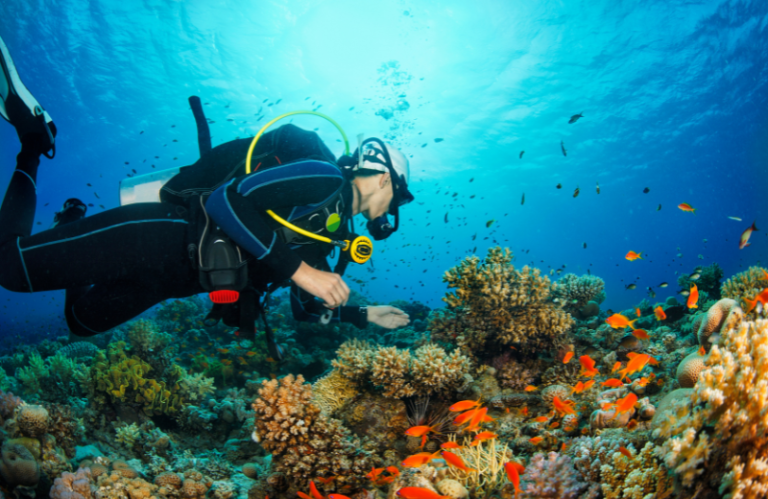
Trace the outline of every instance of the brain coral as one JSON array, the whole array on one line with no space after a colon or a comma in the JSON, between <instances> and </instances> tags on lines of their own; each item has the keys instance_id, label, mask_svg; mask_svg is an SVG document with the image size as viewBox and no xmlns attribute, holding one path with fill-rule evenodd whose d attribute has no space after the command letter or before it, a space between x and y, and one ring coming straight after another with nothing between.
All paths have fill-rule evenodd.
<instances>
[{"instance_id":1,"label":"brain coral","mask_svg":"<svg viewBox=\"0 0 768 499\"><path fill-rule=\"evenodd\" d=\"M706 314L697 315L694 321L694 331L696 332L699 344L703 346L707 351L710 347L710 338L714 333L719 333L724 329L728 329L732 328L744 318L743 312L735 300L728 298L723 298L710 307Z\"/></svg>"},{"instance_id":2,"label":"brain coral","mask_svg":"<svg viewBox=\"0 0 768 499\"><path fill-rule=\"evenodd\" d=\"M49 422L49 413L43 406L37 405L22 405L17 408L15 412L15 420L22 435L35 438L45 434L48 428Z\"/></svg>"},{"instance_id":3,"label":"brain coral","mask_svg":"<svg viewBox=\"0 0 768 499\"><path fill-rule=\"evenodd\" d=\"M475 355L478 350L484 349L489 342L498 345L519 344L519 350L531 351L550 347L553 338L568 331L574 323L572 317L550 299L550 295L557 286L550 283L549 278L541 275L539 270L526 267L519 271L512 265L512 255L509 249L490 248L485 259L481 260L474 255L466 258L445 273L443 280L453 290L443 298L449 309L447 313L433 314L430 325L434 339L455 341L466 355Z\"/></svg>"},{"instance_id":4,"label":"brain coral","mask_svg":"<svg viewBox=\"0 0 768 499\"><path fill-rule=\"evenodd\" d=\"M690 354L683 359L678 366L676 374L678 382L682 388L692 388L695 384L701 372L705 366L705 362L709 355L702 355L697 351Z\"/></svg>"},{"instance_id":5,"label":"brain coral","mask_svg":"<svg viewBox=\"0 0 768 499\"><path fill-rule=\"evenodd\" d=\"M21 444L13 443L6 441L0 450L1 457L0 464L0 474L5 481L11 485L35 486L40 478L40 471L39 466L28 449Z\"/></svg>"}]
</instances>

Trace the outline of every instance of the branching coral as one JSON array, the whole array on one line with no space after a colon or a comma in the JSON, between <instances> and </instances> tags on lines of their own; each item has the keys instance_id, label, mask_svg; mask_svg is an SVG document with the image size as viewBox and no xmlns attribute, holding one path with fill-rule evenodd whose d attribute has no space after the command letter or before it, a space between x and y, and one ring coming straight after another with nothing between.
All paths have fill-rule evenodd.
<instances>
[{"instance_id":1,"label":"branching coral","mask_svg":"<svg viewBox=\"0 0 768 499\"><path fill-rule=\"evenodd\" d=\"M474 355L476 350L484 348L488 342L507 345L513 343L520 344L522 349L529 351L549 346L553 338L568 331L573 323L572 317L550 299L550 293L558 286L550 283L549 278L541 275L539 269L524 268L518 272L512 264L512 255L509 249L490 248L487 257L482 261L474 255L466 258L456 266L446 271L443 280L453 290L442 299L448 304L449 312L444 314L433 314L430 326L434 335L455 341L467 355Z\"/></svg>"},{"instance_id":2,"label":"branching coral","mask_svg":"<svg viewBox=\"0 0 768 499\"><path fill-rule=\"evenodd\" d=\"M214 380L213 378L204 377L203 373L199 373L197 374L183 377L180 381L180 394L187 400L194 402L203 400L207 396L215 392L215 387L213 386Z\"/></svg>"},{"instance_id":3,"label":"branching coral","mask_svg":"<svg viewBox=\"0 0 768 499\"><path fill-rule=\"evenodd\" d=\"M752 299L765 288L768 288L768 270L761 267L753 266L747 270L737 274L725 281L721 288L721 296L724 298L733 298L738 304L743 305L743 298Z\"/></svg>"},{"instance_id":4,"label":"branching coral","mask_svg":"<svg viewBox=\"0 0 768 499\"><path fill-rule=\"evenodd\" d=\"M448 355L441 347L431 344L426 344L420 347L412 354L410 350L378 346L375 350L370 344L353 340L341 345L338 352L339 358L331 362L340 375L359 384L369 381L375 386L382 389L384 396L398 398L429 395L436 393L446 394L464 384L467 380L471 366L470 360L457 350Z\"/></svg>"},{"instance_id":5,"label":"branching coral","mask_svg":"<svg viewBox=\"0 0 768 499\"><path fill-rule=\"evenodd\" d=\"M698 475L706 470L709 477L720 476L726 468L720 483L720 494L727 492L732 499L763 497L768 487L768 470L764 464L768 458L768 421L765 416L768 406L768 320L743 323L722 333L720 344L713 346L706 364L688 399L680 399L665 411L666 419L660 422L654 434L667 438L657 452L680 477L684 486L691 486ZM716 454L721 456L716 463L709 458Z\"/></svg>"},{"instance_id":6,"label":"branching coral","mask_svg":"<svg viewBox=\"0 0 768 499\"><path fill-rule=\"evenodd\" d=\"M557 286L553 294L557 298L563 302L564 309L573 314L579 311L591 301L601 303L605 298L604 288L605 284L603 280L597 276L587 275L578 276L574 274L570 273L561 277L557 282Z\"/></svg>"},{"instance_id":7,"label":"branching coral","mask_svg":"<svg viewBox=\"0 0 768 499\"><path fill-rule=\"evenodd\" d=\"M253 404L256 414L253 438L273 455L273 469L295 478L305 478L317 476L321 468L327 473L339 476L363 475L371 468L370 461L365 453L361 451L359 443L351 438L338 421L326 417L312 402L312 388L310 384L305 384L302 376L289 375L277 380L263 381L258 398Z\"/></svg>"},{"instance_id":8,"label":"branching coral","mask_svg":"<svg viewBox=\"0 0 768 499\"><path fill-rule=\"evenodd\" d=\"M650 496L656 499L664 499L671 496L673 492L673 479L666 470L657 460L654 456L655 447L649 441L638 454L630 445L628 449L632 455L631 459L619 452L615 452L610 455L610 460L601 466L601 486L604 499L643 499Z\"/></svg>"}]
</instances>

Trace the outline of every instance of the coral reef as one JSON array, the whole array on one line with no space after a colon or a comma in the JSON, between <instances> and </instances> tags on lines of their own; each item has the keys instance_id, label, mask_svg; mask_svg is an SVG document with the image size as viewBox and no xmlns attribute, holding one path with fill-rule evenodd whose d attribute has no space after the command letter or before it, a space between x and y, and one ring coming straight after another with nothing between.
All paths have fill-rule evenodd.
<instances>
[{"instance_id":1,"label":"coral reef","mask_svg":"<svg viewBox=\"0 0 768 499\"><path fill-rule=\"evenodd\" d=\"M273 455L273 469L295 478L316 477L321 470L338 477L336 482L354 481L355 475L361 477L371 469L371 462L359 443L353 439L338 421L326 417L312 402L312 388L310 384L305 384L302 376L289 375L277 380L263 381L258 398L252 405L257 414L253 438Z\"/></svg>"},{"instance_id":2,"label":"coral reef","mask_svg":"<svg viewBox=\"0 0 768 499\"><path fill-rule=\"evenodd\" d=\"M666 469L659 462L654 455L655 448L653 444L648 441L638 454L630 444L626 449L633 455L629 457L617 451L609 455L610 459L601 466L601 487L604 499L643 499L650 496L656 499L665 499L674 493L673 480Z\"/></svg>"},{"instance_id":3,"label":"coral reef","mask_svg":"<svg viewBox=\"0 0 768 499\"><path fill-rule=\"evenodd\" d=\"M587 275L578 276L574 274L570 273L561 277L557 282L557 286L555 289L554 296L563 303L564 310L581 319L585 319L595 315L599 312L599 305L605 298L604 288L605 284L603 280L597 276ZM589 302L593 302L598 306L596 312L593 305L588 306Z\"/></svg>"},{"instance_id":4,"label":"coral reef","mask_svg":"<svg viewBox=\"0 0 768 499\"><path fill-rule=\"evenodd\" d=\"M718 487L721 494L726 492L732 499L761 497L768 488L768 472L763 464L768 456L768 424L764 416L768 406L765 396L768 379L768 320L759 320L754 322L745 322L723 333L719 345L713 345L706 364L688 398L679 397L667 404L664 411L667 417L658 422L654 435L665 438L657 453L670 469L674 470L685 487L701 487L708 483ZM706 471L705 480L697 478Z\"/></svg>"},{"instance_id":5,"label":"coral reef","mask_svg":"<svg viewBox=\"0 0 768 499\"><path fill-rule=\"evenodd\" d=\"M0 475L9 485L35 486L40 478L40 469L39 465L30 451L22 444L5 441L0 449Z\"/></svg>"},{"instance_id":6,"label":"coral reef","mask_svg":"<svg viewBox=\"0 0 768 499\"><path fill-rule=\"evenodd\" d=\"M762 267L753 266L747 270L733 276L724 282L721 288L721 296L724 298L730 298L735 300L739 305L743 305L742 299L752 299L765 288L768 288L768 270Z\"/></svg>"},{"instance_id":7,"label":"coral reef","mask_svg":"<svg viewBox=\"0 0 768 499\"><path fill-rule=\"evenodd\" d=\"M334 412L343 407L351 400L360 394L354 384L337 369L333 369L330 373L316 381L313 385L313 403L319 407L324 414L332 416Z\"/></svg>"},{"instance_id":8,"label":"coral reef","mask_svg":"<svg viewBox=\"0 0 768 499\"><path fill-rule=\"evenodd\" d=\"M466 258L456 266L446 271L443 280L453 292L449 292L443 299L448 305L448 311L432 315L430 324L433 340L455 342L466 355L474 356L486 349L515 343L523 352L550 348L557 337L567 332L573 324L573 319L550 296L558 287L536 269L524 268L518 272L512 264L512 255L509 250L497 247L490 248L484 261L473 255Z\"/></svg>"},{"instance_id":9,"label":"coral reef","mask_svg":"<svg viewBox=\"0 0 768 499\"><path fill-rule=\"evenodd\" d=\"M704 267L698 266L689 274L683 274L679 276L677 282L680 289L689 290L694 282L700 293L706 293L707 299L718 300L721 294L720 286L720 281L724 274L720 266L715 262L710 265ZM698 279L690 279L696 274L700 274Z\"/></svg>"},{"instance_id":10,"label":"coral reef","mask_svg":"<svg viewBox=\"0 0 768 499\"><path fill-rule=\"evenodd\" d=\"M547 456L541 453L534 454L524 473L521 477L522 489L521 499L577 499L582 492L588 488L587 484L581 481L579 473L575 470L569 457L551 451Z\"/></svg>"}]
</instances>

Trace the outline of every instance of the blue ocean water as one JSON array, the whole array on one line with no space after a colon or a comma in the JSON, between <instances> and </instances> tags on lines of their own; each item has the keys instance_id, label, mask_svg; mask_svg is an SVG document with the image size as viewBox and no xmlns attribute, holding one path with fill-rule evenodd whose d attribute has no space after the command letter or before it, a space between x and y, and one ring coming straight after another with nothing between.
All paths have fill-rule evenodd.
<instances>
[{"instance_id":1,"label":"blue ocean water","mask_svg":"<svg viewBox=\"0 0 768 499\"><path fill-rule=\"evenodd\" d=\"M516 264L601 276L606 282L606 307L627 308L643 298L649 285L661 300L677 292L675 273L718 262L727 277L765 259L768 144L768 4L764 1L560 1L524 2L346 1L204 2L30 1L6 0L0 3L0 33L11 51L24 82L53 117L59 129L56 159L43 161L39 173L36 230L45 230L66 198L80 197L94 214L118 206L118 183L135 169L138 174L194 163L198 156L195 126L186 98L200 95L212 124L213 145L254 134L269 119L297 109L317 109L338 121L352 139L359 133L384 136L409 155L416 202L404 207L401 231L376 247L373 266L350 269L348 283L374 300L414 299L436 307L444 293L443 272L474 251L482 257L489 246L508 246L516 253ZM25 295L0 290L0 335L63 333L63 291ZM0 191L8 186L19 144L12 126L0 123ZM293 123L319 132L336 154L342 153L338 132L317 118L297 117ZM756 219L759 230L745 250L738 250L738 237ZM642 252L644 259L630 262L623 257L630 250ZM683 201L697 208L696 215L675 208ZM585 117L570 125L569 117L582 111Z\"/></svg>"}]
</instances>

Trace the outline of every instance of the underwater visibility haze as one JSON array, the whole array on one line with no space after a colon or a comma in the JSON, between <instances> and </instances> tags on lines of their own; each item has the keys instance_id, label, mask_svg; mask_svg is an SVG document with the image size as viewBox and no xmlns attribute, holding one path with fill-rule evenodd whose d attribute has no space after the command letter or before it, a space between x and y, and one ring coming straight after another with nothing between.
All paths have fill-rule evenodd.
<instances>
[{"instance_id":1,"label":"underwater visibility haze","mask_svg":"<svg viewBox=\"0 0 768 499\"><path fill-rule=\"evenodd\" d=\"M415 199L399 208L399 229L387 239L374 241L371 260L349 266L344 275L354 306L390 305L409 314L408 326L305 323L295 319L287 291L276 292L254 338L206 318L213 305L206 294L164 301L108 332L86 339L70 334L64 312L65 290L19 293L0 288L0 496L67 498L281 498L307 494L314 499L472 497L574 498L767 497L767 386L768 212L768 3L763 0L661 1L364 1L334 0L129 2L66 0L58 2L6 0L0 4L0 32L22 80L56 124L56 156L39 164L33 235L48 230L66 199L77 198L87 205L86 218L120 207L119 182L197 162L201 155L189 96L199 96L214 146L255 136L266 123L294 110L321 113L339 124L354 151L359 136L380 138L401 151L411 166L407 187ZM289 123L318 134L337 159L345 152L337 127L316 115L296 114L276 122L267 132ZM20 147L14 126L0 122L0 192L11 184ZM369 234L360 216L354 232Z\"/></svg>"}]
</instances>

